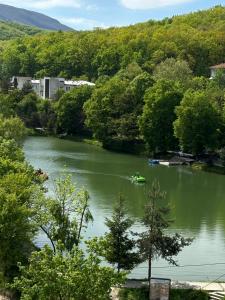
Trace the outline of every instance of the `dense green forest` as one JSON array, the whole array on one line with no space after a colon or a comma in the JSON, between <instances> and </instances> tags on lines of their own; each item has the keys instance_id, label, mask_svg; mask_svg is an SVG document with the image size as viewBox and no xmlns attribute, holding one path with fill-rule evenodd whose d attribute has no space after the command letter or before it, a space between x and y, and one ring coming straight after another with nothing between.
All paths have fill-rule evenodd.
<instances>
[{"instance_id":1,"label":"dense green forest","mask_svg":"<svg viewBox=\"0 0 225 300\"><path fill-rule=\"evenodd\" d=\"M27 35L32 35L43 32L42 31L42 30L38 28L21 24L11 22L1 21L0 22L0 40L9 40L11 39L23 37Z\"/></svg>"},{"instance_id":2,"label":"dense green forest","mask_svg":"<svg viewBox=\"0 0 225 300\"><path fill-rule=\"evenodd\" d=\"M181 149L194 154L199 154L224 148L225 113L224 104L225 81L223 72L219 72L214 80L210 80L210 66L224 61L225 45L225 7L218 6L208 10L165 19L161 21L151 21L121 28L100 29L82 32L54 32L25 37L2 43L0 50L0 70L2 91L0 112L6 116L17 115L24 121L27 127L42 127L51 132L93 136L102 142L104 147L123 151L136 152L140 145L145 144L149 152L155 153ZM56 100L52 101L40 100L27 86L21 91L8 91L8 79L14 75L32 76L38 78L45 76L58 76L68 78L82 78L96 82L95 88L82 87L64 94L60 91Z\"/></svg>"},{"instance_id":3,"label":"dense green forest","mask_svg":"<svg viewBox=\"0 0 225 300\"><path fill-rule=\"evenodd\" d=\"M151 72L157 64L169 57L173 57L187 61L195 75L209 75L209 66L220 62L224 60L225 39L224 37L225 23L225 7L219 6L212 9L172 18L167 18L161 21L150 21L131 26L119 28L101 29L97 29L93 31L77 32L54 32L42 36L26 37L9 43L1 54L1 58L6 75L43 75L54 76L63 75L69 78L76 76L86 75L89 79L94 80L103 75L111 76L132 62L137 62L141 68L146 71Z\"/></svg>"}]
</instances>

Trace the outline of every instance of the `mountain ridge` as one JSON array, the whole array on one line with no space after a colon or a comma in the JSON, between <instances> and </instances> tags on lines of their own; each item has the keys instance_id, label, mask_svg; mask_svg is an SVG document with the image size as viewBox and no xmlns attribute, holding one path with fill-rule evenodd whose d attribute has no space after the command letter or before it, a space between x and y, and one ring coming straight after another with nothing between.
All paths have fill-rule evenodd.
<instances>
[{"instance_id":1,"label":"mountain ridge","mask_svg":"<svg viewBox=\"0 0 225 300\"><path fill-rule=\"evenodd\" d=\"M44 14L25 9L20 8L0 3L0 20L8 22L17 23L31 26L36 27L47 30L53 30L72 31L73 29L61 23L57 20Z\"/></svg>"}]
</instances>

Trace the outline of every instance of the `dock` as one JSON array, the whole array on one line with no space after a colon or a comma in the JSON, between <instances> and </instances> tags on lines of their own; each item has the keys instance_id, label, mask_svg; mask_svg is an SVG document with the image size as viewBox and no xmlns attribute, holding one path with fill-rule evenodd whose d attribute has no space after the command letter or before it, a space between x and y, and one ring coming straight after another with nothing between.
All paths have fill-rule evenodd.
<instances>
[{"instance_id":1,"label":"dock","mask_svg":"<svg viewBox=\"0 0 225 300\"><path fill-rule=\"evenodd\" d=\"M168 166L176 166L183 165L186 163L179 161L159 161L160 166L161 165Z\"/></svg>"}]
</instances>

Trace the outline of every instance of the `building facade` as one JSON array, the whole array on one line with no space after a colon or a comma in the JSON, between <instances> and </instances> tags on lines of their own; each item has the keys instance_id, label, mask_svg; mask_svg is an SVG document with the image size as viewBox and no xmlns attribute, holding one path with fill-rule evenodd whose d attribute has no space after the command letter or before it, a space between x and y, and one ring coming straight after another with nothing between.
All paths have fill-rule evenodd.
<instances>
[{"instance_id":1,"label":"building facade","mask_svg":"<svg viewBox=\"0 0 225 300\"><path fill-rule=\"evenodd\" d=\"M59 90L63 90L67 92L74 88L85 85L94 86L95 86L95 84L87 81L82 80L76 81L70 80L66 80L63 78L44 77L43 79L33 79L30 77L28 77L14 76L11 81L13 88L16 88L21 90L26 84L30 84L35 93L40 97L44 99L55 99L56 95Z\"/></svg>"},{"instance_id":2,"label":"building facade","mask_svg":"<svg viewBox=\"0 0 225 300\"><path fill-rule=\"evenodd\" d=\"M215 65L210 67L211 75L210 79L216 78L215 77L219 70L220 72L221 70L225 71L225 63L220 63L222 64Z\"/></svg>"}]
</instances>

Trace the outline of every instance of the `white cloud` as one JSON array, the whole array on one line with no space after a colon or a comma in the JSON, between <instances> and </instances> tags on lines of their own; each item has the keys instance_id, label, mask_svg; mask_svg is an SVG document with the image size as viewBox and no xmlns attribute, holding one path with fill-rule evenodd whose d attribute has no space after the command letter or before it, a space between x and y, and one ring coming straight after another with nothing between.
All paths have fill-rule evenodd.
<instances>
[{"instance_id":1,"label":"white cloud","mask_svg":"<svg viewBox=\"0 0 225 300\"><path fill-rule=\"evenodd\" d=\"M81 1L79 0L35 0L24 0L24 1L19 3L18 0L10 0L4 1L4 0L0 3L16 6L18 6L23 8L34 9L47 9L57 7L63 7L80 8L81 6Z\"/></svg>"},{"instance_id":2,"label":"white cloud","mask_svg":"<svg viewBox=\"0 0 225 300\"><path fill-rule=\"evenodd\" d=\"M187 2L191 2L194 0L121 0L122 5L130 9L148 9L160 7L174 5L181 4Z\"/></svg>"},{"instance_id":3,"label":"white cloud","mask_svg":"<svg viewBox=\"0 0 225 300\"><path fill-rule=\"evenodd\" d=\"M105 24L96 20L85 18L67 18L61 17L63 18L58 18L59 21L69 26L74 28L75 29L80 30L78 29L83 29L87 30L92 29L97 27L104 28L109 28Z\"/></svg>"},{"instance_id":4,"label":"white cloud","mask_svg":"<svg viewBox=\"0 0 225 300\"><path fill-rule=\"evenodd\" d=\"M86 8L87 11L98 11L99 10L98 6L94 4L95 5L87 5Z\"/></svg>"}]
</instances>

